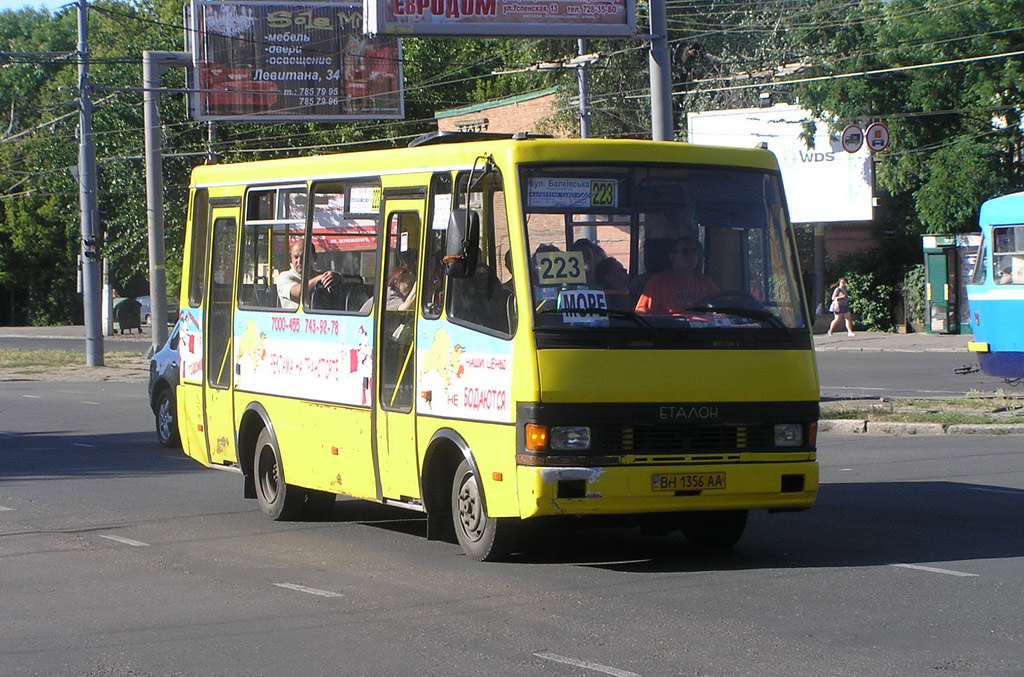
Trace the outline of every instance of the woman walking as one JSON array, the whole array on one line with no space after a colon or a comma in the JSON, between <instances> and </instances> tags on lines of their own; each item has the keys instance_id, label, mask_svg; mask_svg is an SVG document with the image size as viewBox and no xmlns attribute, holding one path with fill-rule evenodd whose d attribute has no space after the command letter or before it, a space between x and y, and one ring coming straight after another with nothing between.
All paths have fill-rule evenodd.
<instances>
[{"instance_id":1,"label":"woman walking","mask_svg":"<svg viewBox=\"0 0 1024 677\"><path fill-rule=\"evenodd\" d=\"M837 328L841 320L845 320L845 324L848 336L854 336L846 279L841 277L833 288L831 304L829 310L834 313L834 318L827 332L829 336L833 335L833 331Z\"/></svg>"}]
</instances>

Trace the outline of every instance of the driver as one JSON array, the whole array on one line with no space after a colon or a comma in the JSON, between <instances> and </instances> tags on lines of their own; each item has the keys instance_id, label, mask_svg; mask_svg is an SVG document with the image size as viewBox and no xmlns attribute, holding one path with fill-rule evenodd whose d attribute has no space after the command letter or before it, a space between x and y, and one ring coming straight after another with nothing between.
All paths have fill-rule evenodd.
<instances>
[{"instance_id":1,"label":"driver","mask_svg":"<svg viewBox=\"0 0 1024 677\"><path fill-rule=\"evenodd\" d=\"M699 264L702 259L702 248L693 236L683 236L675 241L669 253L671 268L656 274L649 279L636 304L635 311L640 314L663 315L680 315L702 298L721 291L711 278L699 270Z\"/></svg>"}]
</instances>

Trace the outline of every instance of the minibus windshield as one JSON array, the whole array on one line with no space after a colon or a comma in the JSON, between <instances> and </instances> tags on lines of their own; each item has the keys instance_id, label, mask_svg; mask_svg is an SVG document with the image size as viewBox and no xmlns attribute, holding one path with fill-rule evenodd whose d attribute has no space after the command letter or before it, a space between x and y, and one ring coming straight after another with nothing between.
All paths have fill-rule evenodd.
<instances>
[{"instance_id":1,"label":"minibus windshield","mask_svg":"<svg viewBox=\"0 0 1024 677\"><path fill-rule=\"evenodd\" d=\"M623 165L547 165L522 168L520 177L524 205L535 325L538 329L591 330L606 328L636 328L689 331L712 328L748 331L755 329L791 330L808 326L798 271L795 245L787 219L780 176L776 173L736 167Z\"/></svg>"}]
</instances>

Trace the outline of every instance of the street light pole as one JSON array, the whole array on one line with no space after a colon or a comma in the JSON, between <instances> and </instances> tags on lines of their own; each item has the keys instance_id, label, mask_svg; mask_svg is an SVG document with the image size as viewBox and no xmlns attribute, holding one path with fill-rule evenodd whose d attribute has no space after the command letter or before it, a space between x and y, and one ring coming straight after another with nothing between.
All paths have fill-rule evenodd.
<instances>
[{"instance_id":1,"label":"street light pole","mask_svg":"<svg viewBox=\"0 0 1024 677\"><path fill-rule=\"evenodd\" d=\"M161 122L159 108L161 75L171 66L187 67L191 62L191 54L184 52L143 51L143 88L147 221L148 225L152 340L151 354L158 350L167 338L166 276L163 209Z\"/></svg>"},{"instance_id":2,"label":"street light pole","mask_svg":"<svg viewBox=\"0 0 1024 677\"><path fill-rule=\"evenodd\" d=\"M101 306L101 270L99 262L100 230L98 219L96 163L92 124L91 85L89 75L88 14L88 0L78 0L78 23L79 135L79 165L78 170L81 222L81 246L82 286L86 347L86 361L88 366L103 366L104 360Z\"/></svg>"},{"instance_id":3,"label":"street light pole","mask_svg":"<svg viewBox=\"0 0 1024 677\"><path fill-rule=\"evenodd\" d=\"M674 128L672 116L671 83L671 68L669 54L667 32L667 22L665 0L649 0L651 42L649 55L652 137L654 141L672 141L674 137Z\"/></svg>"}]
</instances>

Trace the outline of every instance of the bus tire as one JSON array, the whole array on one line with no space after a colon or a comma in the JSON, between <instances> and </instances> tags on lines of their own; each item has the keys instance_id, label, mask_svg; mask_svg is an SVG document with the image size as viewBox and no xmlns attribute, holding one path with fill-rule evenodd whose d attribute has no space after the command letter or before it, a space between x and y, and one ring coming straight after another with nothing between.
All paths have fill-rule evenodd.
<instances>
[{"instance_id":1,"label":"bus tire","mask_svg":"<svg viewBox=\"0 0 1024 677\"><path fill-rule=\"evenodd\" d=\"M508 518L493 518L488 516L484 507L482 490L479 479L470 464L463 458L456 471L452 482L451 503L453 521L457 539L463 551L468 557L481 561L492 561L507 556L511 551L514 544L515 521Z\"/></svg>"},{"instance_id":2,"label":"bus tire","mask_svg":"<svg viewBox=\"0 0 1024 677\"><path fill-rule=\"evenodd\" d=\"M680 529L689 542L698 549L713 551L726 550L734 546L742 536L747 522L748 510L730 510L686 513L682 517L682 523Z\"/></svg>"},{"instance_id":3,"label":"bus tire","mask_svg":"<svg viewBox=\"0 0 1024 677\"><path fill-rule=\"evenodd\" d=\"M280 455L273 437L268 429L264 428L258 436L254 455L254 476L257 498L260 508L266 515L275 520L289 520L298 516L303 510L306 498L305 493L300 487L288 485L285 481Z\"/></svg>"}]
</instances>

